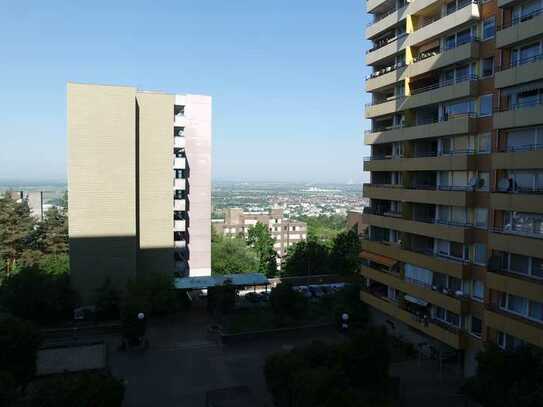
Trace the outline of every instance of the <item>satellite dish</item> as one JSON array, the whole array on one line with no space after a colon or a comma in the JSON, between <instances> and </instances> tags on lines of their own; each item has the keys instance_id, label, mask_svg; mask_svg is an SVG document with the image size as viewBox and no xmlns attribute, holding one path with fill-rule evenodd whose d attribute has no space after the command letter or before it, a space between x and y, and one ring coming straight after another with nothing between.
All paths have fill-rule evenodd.
<instances>
[{"instance_id":1,"label":"satellite dish","mask_svg":"<svg viewBox=\"0 0 543 407\"><path fill-rule=\"evenodd\" d=\"M502 192L506 192L509 188L509 180L506 178L501 178L498 182L497 186L499 191Z\"/></svg>"},{"instance_id":2,"label":"satellite dish","mask_svg":"<svg viewBox=\"0 0 543 407\"><path fill-rule=\"evenodd\" d=\"M480 180L479 177L475 176L476 177L472 177L469 181L469 186L473 188L476 188L479 184Z\"/></svg>"}]
</instances>

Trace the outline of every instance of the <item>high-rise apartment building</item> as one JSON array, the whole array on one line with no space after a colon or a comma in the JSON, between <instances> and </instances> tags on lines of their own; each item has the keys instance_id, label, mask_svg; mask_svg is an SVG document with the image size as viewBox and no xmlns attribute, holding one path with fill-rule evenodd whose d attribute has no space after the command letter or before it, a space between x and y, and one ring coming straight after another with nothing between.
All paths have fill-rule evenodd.
<instances>
[{"instance_id":1,"label":"high-rise apartment building","mask_svg":"<svg viewBox=\"0 0 543 407\"><path fill-rule=\"evenodd\" d=\"M274 249L277 254L277 260L278 268L281 267L282 258L286 255L289 247L307 238L307 227L306 223L293 219L285 218L282 209L271 209L270 212L245 212L240 208L229 208L225 210L225 220L213 220L213 226L217 233L228 237L247 236L249 229L258 223L261 223L268 227L270 233L275 242Z\"/></svg>"},{"instance_id":2,"label":"high-rise apartment building","mask_svg":"<svg viewBox=\"0 0 543 407\"><path fill-rule=\"evenodd\" d=\"M211 97L195 95L176 95L157 92L144 92L132 87L94 85L69 83L67 92L69 159L68 179L70 258L73 283L86 301L90 301L95 290L108 278L121 285L137 273L152 272L166 273L173 276L195 276L210 275L211 153Z\"/></svg>"},{"instance_id":3,"label":"high-rise apartment building","mask_svg":"<svg viewBox=\"0 0 543 407\"><path fill-rule=\"evenodd\" d=\"M474 357L485 342L493 342L506 349L524 343L543 348L543 3L539 0L440 1L432 0L367 0L367 11L373 15L373 21L366 29L366 37L373 43L366 55L366 63L373 71L366 81L366 90L371 93L371 103L366 106L365 115L371 122L371 129L365 133L365 143L371 147L371 156L364 161L364 169L371 172L371 182L364 185L364 195L372 201L363 215L370 231L363 241L363 264L361 271L367 285L360 296L391 330L420 342L431 344L443 354L456 356L463 362L466 374L471 374L475 365Z\"/></svg>"}]
</instances>

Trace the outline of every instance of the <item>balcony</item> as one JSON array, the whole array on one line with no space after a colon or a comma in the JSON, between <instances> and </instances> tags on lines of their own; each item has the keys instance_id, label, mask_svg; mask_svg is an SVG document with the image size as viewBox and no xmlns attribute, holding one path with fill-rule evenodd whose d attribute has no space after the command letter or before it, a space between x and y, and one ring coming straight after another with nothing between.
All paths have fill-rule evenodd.
<instances>
[{"instance_id":1,"label":"balcony","mask_svg":"<svg viewBox=\"0 0 543 407\"><path fill-rule=\"evenodd\" d=\"M408 250L397 245L393 245L372 241L366 239L362 241L362 249L398 260L402 262L411 264L431 270L437 270L441 272L460 279L468 279L470 274L471 267L467 262L456 261L437 256L430 252L426 254L414 251Z\"/></svg>"},{"instance_id":2,"label":"balcony","mask_svg":"<svg viewBox=\"0 0 543 407\"><path fill-rule=\"evenodd\" d=\"M414 233L425 236L441 239L464 243L469 243L470 239L470 226L458 226L450 224L442 224L438 223L433 219L426 219L423 221L410 220L401 218L364 213L363 217L364 223L374 226L396 230L401 232Z\"/></svg>"},{"instance_id":3,"label":"balcony","mask_svg":"<svg viewBox=\"0 0 543 407\"><path fill-rule=\"evenodd\" d=\"M513 44L541 35L541 27L543 23L543 10L542 8L520 18L514 19L509 27L504 27L496 32L496 47L499 48L510 46Z\"/></svg>"},{"instance_id":4,"label":"balcony","mask_svg":"<svg viewBox=\"0 0 543 407\"><path fill-rule=\"evenodd\" d=\"M380 88L388 86L393 84L399 81L404 79L408 76L407 71L406 65L402 63L394 65L373 73L366 78L366 91L370 92Z\"/></svg>"},{"instance_id":5,"label":"balcony","mask_svg":"<svg viewBox=\"0 0 543 407\"><path fill-rule=\"evenodd\" d=\"M543 280L536 279L508 272L497 272L493 271L486 274L486 284L488 288L498 291L512 294L528 298L540 302L543 297Z\"/></svg>"},{"instance_id":6,"label":"balcony","mask_svg":"<svg viewBox=\"0 0 543 407\"><path fill-rule=\"evenodd\" d=\"M495 84L497 88L502 88L542 79L543 77L543 53L535 56L521 60L513 66L507 66L501 68L503 69L495 73Z\"/></svg>"},{"instance_id":7,"label":"balcony","mask_svg":"<svg viewBox=\"0 0 543 407\"><path fill-rule=\"evenodd\" d=\"M177 249L186 249L187 245L187 242L184 240L177 240L179 241L174 241L174 248Z\"/></svg>"},{"instance_id":8,"label":"balcony","mask_svg":"<svg viewBox=\"0 0 543 407\"><path fill-rule=\"evenodd\" d=\"M183 109L177 112L176 113L174 116L174 126L179 127L185 127L186 123L186 117L184 107Z\"/></svg>"},{"instance_id":9,"label":"balcony","mask_svg":"<svg viewBox=\"0 0 543 407\"><path fill-rule=\"evenodd\" d=\"M418 29L409 35L408 44L409 46L413 46L438 37L449 31L474 20L479 20L479 6L474 2L468 4L452 13Z\"/></svg>"},{"instance_id":10,"label":"balcony","mask_svg":"<svg viewBox=\"0 0 543 407\"><path fill-rule=\"evenodd\" d=\"M473 151L469 150L459 151L449 155L445 155L429 154L425 156L395 158L389 157L366 157L364 160L364 171L426 171L431 170L435 171L444 170L465 170L477 168L477 159Z\"/></svg>"},{"instance_id":11,"label":"balcony","mask_svg":"<svg viewBox=\"0 0 543 407\"><path fill-rule=\"evenodd\" d=\"M475 75L467 75L452 81L444 81L422 88L412 90L411 95L407 97L401 108L402 110L415 108L427 105L435 104L451 100L470 97L478 94L478 77Z\"/></svg>"},{"instance_id":12,"label":"balcony","mask_svg":"<svg viewBox=\"0 0 543 407\"><path fill-rule=\"evenodd\" d=\"M174 147L177 148L185 148L185 137L175 136L174 139Z\"/></svg>"},{"instance_id":13,"label":"balcony","mask_svg":"<svg viewBox=\"0 0 543 407\"><path fill-rule=\"evenodd\" d=\"M407 6L397 9L392 9L387 13L383 15L377 20L368 25L365 32L365 39L371 39L377 35L385 31L390 27L397 24L397 23L406 18L407 12Z\"/></svg>"},{"instance_id":14,"label":"balcony","mask_svg":"<svg viewBox=\"0 0 543 407\"><path fill-rule=\"evenodd\" d=\"M376 9L378 7L384 4L388 0L368 0L366 3L366 9L368 13L370 13Z\"/></svg>"},{"instance_id":15,"label":"balcony","mask_svg":"<svg viewBox=\"0 0 543 407\"><path fill-rule=\"evenodd\" d=\"M455 48L452 48L426 58L417 60L417 61L408 65L406 76L413 77L457 63L466 60L479 58L480 42L475 38L469 38L467 43L457 45Z\"/></svg>"},{"instance_id":16,"label":"balcony","mask_svg":"<svg viewBox=\"0 0 543 407\"><path fill-rule=\"evenodd\" d=\"M439 190L435 189L416 189L406 188L402 186L397 186L373 184L363 184L363 196L367 198L387 200L392 200L408 202L437 204L441 205L464 206L471 206L471 203L474 199L474 192L469 191L467 188L462 189L458 188L457 190L451 189L448 190L444 189Z\"/></svg>"},{"instance_id":17,"label":"balcony","mask_svg":"<svg viewBox=\"0 0 543 407\"><path fill-rule=\"evenodd\" d=\"M186 158L182 158L176 157L174 158L173 167L175 169L185 169L186 167Z\"/></svg>"},{"instance_id":18,"label":"balcony","mask_svg":"<svg viewBox=\"0 0 543 407\"><path fill-rule=\"evenodd\" d=\"M397 96L399 97L394 97L381 102L377 102L366 104L365 109L365 114L366 118L371 118L391 114L400 110L402 110L402 106L407 97L403 96Z\"/></svg>"},{"instance_id":19,"label":"balcony","mask_svg":"<svg viewBox=\"0 0 543 407\"><path fill-rule=\"evenodd\" d=\"M398 53L403 50L407 47L407 34L401 34L401 35L392 37L371 49L367 51L366 57L365 59L366 65L372 65L382 60Z\"/></svg>"},{"instance_id":20,"label":"balcony","mask_svg":"<svg viewBox=\"0 0 543 407\"><path fill-rule=\"evenodd\" d=\"M496 309L489 308L485 310L485 315L484 317L486 325L496 330L502 331L541 348L543 348L543 325L516 316Z\"/></svg>"},{"instance_id":21,"label":"balcony","mask_svg":"<svg viewBox=\"0 0 543 407\"><path fill-rule=\"evenodd\" d=\"M184 199L174 199L174 211L186 211L186 200Z\"/></svg>"},{"instance_id":22,"label":"balcony","mask_svg":"<svg viewBox=\"0 0 543 407\"><path fill-rule=\"evenodd\" d=\"M418 330L427 335L447 344L455 349L463 349L465 346L465 341L464 334L459 330L452 327L446 327L445 325L432 320L425 322L415 315L405 310L401 309L398 305L387 300L376 296L365 291L361 291L360 297L362 301L382 312Z\"/></svg>"},{"instance_id":23,"label":"balcony","mask_svg":"<svg viewBox=\"0 0 543 407\"><path fill-rule=\"evenodd\" d=\"M176 179L174 179L174 190L185 190L186 188L186 179L180 178Z\"/></svg>"},{"instance_id":24,"label":"balcony","mask_svg":"<svg viewBox=\"0 0 543 407\"><path fill-rule=\"evenodd\" d=\"M174 231L179 232L184 232L186 229L186 221L184 220L174 220Z\"/></svg>"},{"instance_id":25,"label":"balcony","mask_svg":"<svg viewBox=\"0 0 543 407\"><path fill-rule=\"evenodd\" d=\"M539 213L543 213L542 196L543 191L538 191L538 193L507 192L494 192L490 194L490 206L492 209L509 210L524 212Z\"/></svg>"},{"instance_id":26,"label":"balcony","mask_svg":"<svg viewBox=\"0 0 543 407\"><path fill-rule=\"evenodd\" d=\"M403 280L398 276L385 272L377 270L367 266L362 266L360 270L360 274L365 277L397 289L403 292L425 300L430 303L442 307L459 314L467 311L469 307L469 303L466 298L458 296L448 295L433 289L431 286L427 287L422 286L408 280Z\"/></svg>"},{"instance_id":27,"label":"balcony","mask_svg":"<svg viewBox=\"0 0 543 407\"><path fill-rule=\"evenodd\" d=\"M522 230L512 230L508 228L503 228L494 227L488 235L488 245L491 249L534 257L541 257L543 252L543 234L524 231Z\"/></svg>"},{"instance_id":28,"label":"balcony","mask_svg":"<svg viewBox=\"0 0 543 407\"><path fill-rule=\"evenodd\" d=\"M493 125L495 129L501 129L539 125L543 123L543 101L534 101L512 105L502 107L495 112L493 118Z\"/></svg>"},{"instance_id":29,"label":"balcony","mask_svg":"<svg viewBox=\"0 0 543 407\"><path fill-rule=\"evenodd\" d=\"M476 129L477 122L475 114L465 114L457 116L451 116L445 121L407 127L401 127L380 131L370 132L366 132L364 140L365 144L375 144L395 142L419 139L444 136L448 135L467 134Z\"/></svg>"}]
</instances>

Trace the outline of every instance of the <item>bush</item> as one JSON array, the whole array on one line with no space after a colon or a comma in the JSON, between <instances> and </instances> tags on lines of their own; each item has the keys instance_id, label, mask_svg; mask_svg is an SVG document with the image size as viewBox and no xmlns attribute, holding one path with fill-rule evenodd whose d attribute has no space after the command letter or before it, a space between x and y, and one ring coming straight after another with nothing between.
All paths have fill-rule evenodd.
<instances>
[{"instance_id":1,"label":"bush","mask_svg":"<svg viewBox=\"0 0 543 407\"><path fill-rule=\"evenodd\" d=\"M119 291L113 285L110 278L107 278L102 285L96 290L95 301L96 311L98 320L107 320L118 319L120 316L120 304L121 300Z\"/></svg>"},{"instance_id":2,"label":"bush","mask_svg":"<svg viewBox=\"0 0 543 407\"><path fill-rule=\"evenodd\" d=\"M163 273L143 273L136 278L128 282L125 301L125 305L133 306L138 305L152 316L169 314L178 310L177 297L174 286L173 278Z\"/></svg>"},{"instance_id":3,"label":"bush","mask_svg":"<svg viewBox=\"0 0 543 407\"><path fill-rule=\"evenodd\" d=\"M11 318L0 321L0 367L5 373L10 375L14 382L19 386L24 385L30 381L34 376L36 369L36 365L37 353L41 340L38 330L29 322L13 318ZM10 378L2 381L3 386L9 384Z\"/></svg>"},{"instance_id":4,"label":"bush","mask_svg":"<svg viewBox=\"0 0 543 407\"><path fill-rule=\"evenodd\" d=\"M225 314L231 312L234 308L236 303L237 295L237 291L235 287L227 284L221 286L211 287L208 290L208 295L207 302L208 311L212 313Z\"/></svg>"},{"instance_id":5,"label":"bush","mask_svg":"<svg viewBox=\"0 0 543 407\"><path fill-rule=\"evenodd\" d=\"M368 319L368 309L366 304L360 300L360 284L350 284L345 286L342 290L338 291L335 296L334 309L336 320L340 325L341 321L341 315L346 312L349 316L349 325L352 330L358 330L366 326Z\"/></svg>"},{"instance_id":6,"label":"bush","mask_svg":"<svg viewBox=\"0 0 543 407\"><path fill-rule=\"evenodd\" d=\"M275 314L281 321L285 321L286 319L293 318L297 319L302 317L305 313L307 306L307 299L300 292L293 290L292 286L285 283L281 283L271 290L270 300L271 306Z\"/></svg>"},{"instance_id":7,"label":"bush","mask_svg":"<svg viewBox=\"0 0 543 407\"><path fill-rule=\"evenodd\" d=\"M27 267L5 279L0 289L0 303L12 314L21 318L39 322L50 322L68 319L72 318L73 309L76 303L77 296L70 286L70 279L68 273L49 272L38 267Z\"/></svg>"},{"instance_id":8,"label":"bush","mask_svg":"<svg viewBox=\"0 0 543 407\"><path fill-rule=\"evenodd\" d=\"M30 407L69 407L73 406L102 407L121 407L124 396L124 385L122 381L113 377L96 373L85 373L87 374L65 375L43 379L35 383L29 391L28 398Z\"/></svg>"},{"instance_id":9,"label":"bush","mask_svg":"<svg viewBox=\"0 0 543 407\"><path fill-rule=\"evenodd\" d=\"M388 374L390 359L385 330L371 330L347 343L338 345L328 345L321 342L314 342L310 345L287 352L274 354L267 358L264 369L265 379L276 406L280 407L295 406L330 407L373 406L386 405L390 399L391 381Z\"/></svg>"}]
</instances>

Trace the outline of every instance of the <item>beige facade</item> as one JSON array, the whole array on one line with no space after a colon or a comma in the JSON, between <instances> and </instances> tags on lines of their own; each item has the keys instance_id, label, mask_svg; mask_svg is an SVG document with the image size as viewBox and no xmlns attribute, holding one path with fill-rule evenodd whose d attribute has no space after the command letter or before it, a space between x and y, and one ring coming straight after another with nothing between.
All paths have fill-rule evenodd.
<instances>
[{"instance_id":1,"label":"beige facade","mask_svg":"<svg viewBox=\"0 0 543 407\"><path fill-rule=\"evenodd\" d=\"M239 208L229 208L225 210L225 216L224 220L213 220L213 226L216 232L222 235L230 237L243 236L247 236L249 229L258 223L264 224L268 229L272 237L275 241L274 246L277 256L278 265L280 268L282 259L286 256L289 247L307 238L307 225L303 222L287 218L285 218L282 209L271 209L270 212L245 212Z\"/></svg>"},{"instance_id":2,"label":"beige facade","mask_svg":"<svg viewBox=\"0 0 543 407\"><path fill-rule=\"evenodd\" d=\"M371 147L371 156L365 159L364 170L371 172L371 182L364 185L364 196L371 200L362 217L362 223L370 226L362 232L361 273L367 283L360 297L397 333L417 331L420 341L429 341L444 353L457 352L463 361L466 375L474 373L474 356L485 342L494 342L506 349L524 343L541 347L543 334L543 178L543 166L540 156L543 149L543 69L543 27L540 23L543 4L526 1L385 0L368 3L367 9L376 21L366 29L366 37L374 43L365 57L373 72L366 80L366 88L371 94L371 103L366 106L365 116L372 121L364 141Z\"/></svg>"},{"instance_id":3,"label":"beige facade","mask_svg":"<svg viewBox=\"0 0 543 407\"><path fill-rule=\"evenodd\" d=\"M173 275L210 275L210 239L211 99L206 96L179 96L156 92L143 92L130 87L95 85L68 83L68 169L70 259L73 283L85 302L92 302L92 294L108 277L122 288L129 278L144 272L161 272ZM186 187L195 178L197 186L194 193Z\"/></svg>"}]
</instances>

